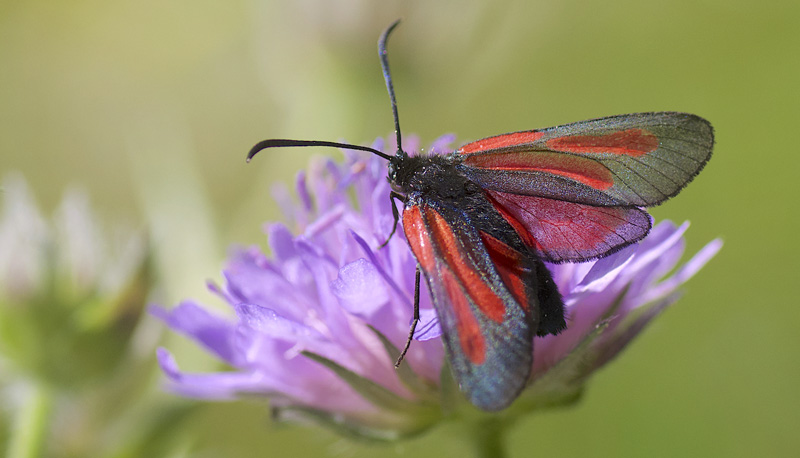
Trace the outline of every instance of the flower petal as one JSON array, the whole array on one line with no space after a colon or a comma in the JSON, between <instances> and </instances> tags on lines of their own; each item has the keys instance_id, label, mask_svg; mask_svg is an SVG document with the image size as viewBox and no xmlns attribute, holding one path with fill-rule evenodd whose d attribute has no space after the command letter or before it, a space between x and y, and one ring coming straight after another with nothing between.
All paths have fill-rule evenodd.
<instances>
[{"instance_id":1,"label":"flower petal","mask_svg":"<svg viewBox=\"0 0 800 458\"><path fill-rule=\"evenodd\" d=\"M169 311L159 306L153 306L149 309L152 314L166 323L172 329L192 338L222 359L230 364L235 365L241 361L241 356L233 345L235 330L234 325L223 318L207 311L191 301L185 301Z\"/></svg>"},{"instance_id":2,"label":"flower petal","mask_svg":"<svg viewBox=\"0 0 800 458\"><path fill-rule=\"evenodd\" d=\"M708 262L717 254L722 247L723 243L721 239L714 239L706 245L688 261L674 274L666 280L652 287L643 294L643 299L647 301L653 301L665 296L673 291L693 277Z\"/></svg>"},{"instance_id":3,"label":"flower petal","mask_svg":"<svg viewBox=\"0 0 800 458\"><path fill-rule=\"evenodd\" d=\"M339 304L352 314L367 319L371 318L377 310L389 300L389 294L385 283L376 266L365 259L361 258L340 268L337 279L331 285L333 294L339 299Z\"/></svg>"},{"instance_id":4,"label":"flower petal","mask_svg":"<svg viewBox=\"0 0 800 458\"><path fill-rule=\"evenodd\" d=\"M184 396L203 399L226 400L232 400L244 393L251 392L256 392L256 387L261 387L259 382L262 377L256 373L234 372L224 372L209 374L188 374L181 372L173 356L165 348L158 348L157 355L159 364L163 372L169 377L170 381L168 388L179 393Z\"/></svg>"}]
</instances>

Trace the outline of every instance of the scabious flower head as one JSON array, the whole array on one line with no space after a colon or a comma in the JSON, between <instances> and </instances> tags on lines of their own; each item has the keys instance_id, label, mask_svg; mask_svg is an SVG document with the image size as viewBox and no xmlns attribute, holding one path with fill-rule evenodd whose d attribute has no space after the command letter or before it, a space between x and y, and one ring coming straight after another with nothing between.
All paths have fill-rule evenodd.
<instances>
[{"instance_id":1,"label":"scabious flower head","mask_svg":"<svg viewBox=\"0 0 800 458\"><path fill-rule=\"evenodd\" d=\"M343 165L330 159L313 161L308 173L299 173L296 183L297 202L283 189L276 196L291 224L274 223L266 225L270 256L257 247L235 248L223 272L224 284L209 287L233 308L231 316L221 316L190 300L169 310L155 306L152 311L174 330L190 337L233 369L223 372L199 374L182 372L167 349L159 349L159 361L168 379L169 388L185 396L221 400L250 396L268 397L277 419L311 419L347 433L375 438L395 438L423 431L443 418L471 409L456 391L444 357L437 320L424 284L420 300L422 319L409 352L399 370L394 367L395 358L406 341L413 307L415 261L400 229L384 248L379 248L394 226L384 159L346 150ZM536 339L533 370L529 387L508 411L519 413L540 407L573 402L589 376L616 355L658 312L677 299L677 289L719 250L719 242L713 242L665 280L681 257L686 223L678 228L668 221L657 225L644 241L594 262L549 266L566 302L568 329L559 335ZM430 147L433 154L442 153L454 138L444 136ZM403 146L406 151L418 151L416 139ZM384 149L380 138L372 147Z\"/></svg>"},{"instance_id":2,"label":"scabious flower head","mask_svg":"<svg viewBox=\"0 0 800 458\"><path fill-rule=\"evenodd\" d=\"M73 189L66 193L52 221L45 220L37 207L24 179L18 174L10 174L3 179L1 192L3 205L0 215L0 358L14 369L57 387L79 387L103 377L108 377L119 364L144 308L149 285L144 239L138 233L119 227L113 234L103 230L92 212L86 193Z\"/></svg>"}]
</instances>

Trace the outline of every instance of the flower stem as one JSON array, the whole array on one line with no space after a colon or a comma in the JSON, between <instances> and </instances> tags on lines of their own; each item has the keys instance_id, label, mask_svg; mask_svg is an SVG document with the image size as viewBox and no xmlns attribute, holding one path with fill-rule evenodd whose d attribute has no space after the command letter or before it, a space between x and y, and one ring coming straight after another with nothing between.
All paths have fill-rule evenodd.
<instances>
[{"instance_id":1,"label":"flower stem","mask_svg":"<svg viewBox=\"0 0 800 458\"><path fill-rule=\"evenodd\" d=\"M8 450L8 458L37 458L43 455L45 444L45 439L49 426L50 415L53 404L53 396L49 388L37 384L33 384L25 402L19 408L14 423Z\"/></svg>"},{"instance_id":2,"label":"flower stem","mask_svg":"<svg viewBox=\"0 0 800 458\"><path fill-rule=\"evenodd\" d=\"M473 445L476 458L503 458L507 457L507 451L505 441L505 435L508 425L508 423L496 417L489 417L475 421L467 431L469 438Z\"/></svg>"}]
</instances>

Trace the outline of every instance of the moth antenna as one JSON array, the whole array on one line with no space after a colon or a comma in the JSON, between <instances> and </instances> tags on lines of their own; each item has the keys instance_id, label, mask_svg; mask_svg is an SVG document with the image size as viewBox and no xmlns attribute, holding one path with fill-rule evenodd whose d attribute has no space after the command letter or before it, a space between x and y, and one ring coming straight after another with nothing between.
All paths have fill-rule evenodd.
<instances>
[{"instance_id":1,"label":"moth antenna","mask_svg":"<svg viewBox=\"0 0 800 458\"><path fill-rule=\"evenodd\" d=\"M335 142L312 140L268 139L257 143L249 152L247 156L247 162L250 162L253 157L259 152L265 149L280 147L305 147L320 146L365 151L370 152L384 159L391 161L393 157L373 148L358 145ZM385 82L389 94L394 121L398 153L406 154L402 149L402 142L396 98L389 68L386 45L389 36L396 26L400 24L400 18L387 28L382 34L378 43L378 50Z\"/></svg>"},{"instance_id":2,"label":"moth antenna","mask_svg":"<svg viewBox=\"0 0 800 458\"><path fill-rule=\"evenodd\" d=\"M401 20L399 18L387 28L382 34L378 43L378 50L383 74L385 82L390 98L395 127L397 147L398 152L403 152L402 147L402 143L397 104L388 62L388 55L386 46L389 36Z\"/></svg>"},{"instance_id":3,"label":"moth antenna","mask_svg":"<svg viewBox=\"0 0 800 458\"><path fill-rule=\"evenodd\" d=\"M247 156L247 162L250 162L253 157L259 152L265 149L280 147L310 147L317 146L356 150L365 151L370 152L386 160L391 160L393 157L373 148L364 146L335 142L312 140L271 139L260 141L252 147Z\"/></svg>"}]
</instances>

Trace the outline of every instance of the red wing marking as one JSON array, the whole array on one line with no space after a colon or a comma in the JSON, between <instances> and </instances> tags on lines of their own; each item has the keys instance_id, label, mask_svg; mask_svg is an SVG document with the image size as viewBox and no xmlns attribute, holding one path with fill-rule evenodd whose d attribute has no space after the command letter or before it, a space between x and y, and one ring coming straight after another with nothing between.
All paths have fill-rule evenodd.
<instances>
[{"instance_id":1,"label":"red wing marking","mask_svg":"<svg viewBox=\"0 0 800 458\"><path fill-rule=\"evenodd\" d=\"M493 197L493 193L487 191L486 197L494 207L501 215L512 227L517 233L525 244L531 247L537 247L538 243L529 230L523 223Z\"/></svg>"},{"instance_id":2,"label":"red wing marking","mask_svg":"<svg viewBox=\"0 0 800 458\"><path fill-rule=\"evenodd\" d=\"M440 272L441 278L446 290L447 295L451 302L456 320L456 325L458 332L458 337L461 348L467 357L473 364L478 365L484 363L486 356L486 344L480 329L479 323L473 314L471 310L467 299L464 295L458 280L454 277L450 271L443 268Z\"/></svg>"},{"instance_id":3,"label":"red wing marking","mask_svg":"<svg viewBox=\"0 0 800 458\"><path fill-rule=\"evenodd\" d=\"M580 154L608 154L625 155L633 157L638 157L656 150L659 145L658 137L652 133L639 128L634 128L603 135L575 135L554 138L546 141L547 147L552 150Z\"/></svg>"},{"instance_id":4,"label":"red wing marking","mask_svg":"<svg viewBox=\"0 0 800 458\"><path fill-rule=\"evenodd\" d=\"M404 233L413 252L422 269L428 272L434 272L436 269L436 262L431 241L430 236L425 227L425 223L422 219L422 214L419 206L412 206L405 209L402 213Z\"/></svg>"},{"instance_id":5,"label":"red wing marking","mask_svg":"<svg viewBox=\"0 0 800 458\"><path fill-rule=\"evenodd\" d=\"M530 311L528 296L526 290L525 283L522 277L525 273L522 264L522 259L521 254L498 239L485 232L481 232L480 234L488 252L498 272L507 288L518 302L526 311Z\"/></svg>"},{"instance_id":6,"label":"red wing marking","mask_svg":"<svg viewBox=\"0 0 800 458\"><path fill-rule=\"evenodd\" d=\"M473 266L472 262L463 253L464 247L460 247L449 224L435 210L425 207L425 213L431 223L430 227L432 238L440 246L442 254L446 261L447 266L451 268L473 301L478 307L482 313L495 322L502 323L506 312L505 305L500 297L496 294Z\"/></svg>"},{"instance_id":7,"label":"red wing marking","mask_svg":"<svg viewBox=\"0 0 800 458\"><path fill-rule=\"evenodd\" d=\"M540 251L546 259L554 262L587 260L598 257L637 241L646 235L651 226L649 214L636 207L598 207L538 197L517 195L486 190L491 202L516 231L524 230L520 235L524 242Z\"/></svg>"},{"instance_id":8,"label":"red wing marking","mask_svg":"<svg viewBox=\"0 0 800 458\"><path fill-rule=\"evenodd\" d=\"M461 154L467 154L489 150L498 148L511 147L526 143L531 143L542 137L543 133L536 131L523 131L490 137L467 144L461 147L457 152Z\"/></svg>"},{"instance_id":9,"label":"red wing marking","mask_svg":"<svg viewBox=\"0 0 800 458\"><path fill-rule=\"evenodd\" d=\"M574 180L599 190L606 190L614 185L613 175L609 169L599 162L592 159L575 156L570 156L559 153L544 151L523 151L519 152L513 152L486 154L479 154L466 157L463 164L481 169L534 171L550 173Z\"/></svg>"}]
</instances>

